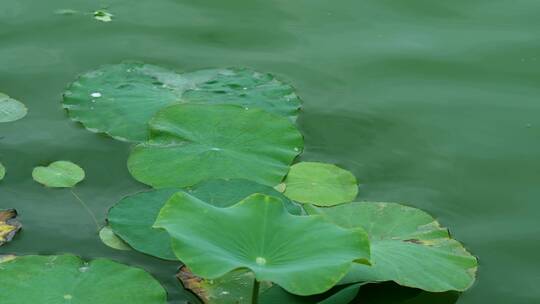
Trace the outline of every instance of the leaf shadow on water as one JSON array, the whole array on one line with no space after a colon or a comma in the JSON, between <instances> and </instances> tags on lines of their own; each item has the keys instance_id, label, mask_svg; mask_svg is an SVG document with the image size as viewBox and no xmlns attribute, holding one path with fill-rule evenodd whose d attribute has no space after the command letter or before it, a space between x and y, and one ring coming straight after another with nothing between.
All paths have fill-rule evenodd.
<instances>
[{"instance_id":1,"label":"leaf shadow on water","mask_svg":"<svg viewBox=\"0 0 540 304\"><path fill-rule=\"evenodd\" d=\"M412 288L404 287L392 282L382 282L384 283L372 284L368 284L362 287L356 299L350 303L361 304L434 304L455 304L459 297L460 293L451 291L447 292L435 293L428 292Z\"/></svg>"}]
</instances>

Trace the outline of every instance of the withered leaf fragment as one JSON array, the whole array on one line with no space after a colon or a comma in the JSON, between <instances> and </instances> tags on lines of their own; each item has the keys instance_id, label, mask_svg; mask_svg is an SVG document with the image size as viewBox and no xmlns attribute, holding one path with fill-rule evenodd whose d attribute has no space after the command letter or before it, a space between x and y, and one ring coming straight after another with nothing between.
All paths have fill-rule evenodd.
<instances>
[{"instance_id":1,"label":"withered leaf fragment","mask_svg":"<svg viewBox=\"0 0 540 304\"><path fill-rule=\"evenodd\" d=\"M17 211L14 209L10 209L6 210L0 210L0 247L6 243L11 241L15 235L22 227L21 223L16 219L17 215Z\"/></svg>"}]
</instances>

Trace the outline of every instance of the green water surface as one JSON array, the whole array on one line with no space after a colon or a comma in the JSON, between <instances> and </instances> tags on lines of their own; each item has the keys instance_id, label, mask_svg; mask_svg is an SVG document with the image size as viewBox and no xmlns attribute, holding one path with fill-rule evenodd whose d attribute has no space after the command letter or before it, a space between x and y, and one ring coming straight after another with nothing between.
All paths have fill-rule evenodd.
<instances>
[{"instance_id":1,"label":"green water surface","mask_svg":"<svg viewBox=\"0 0 540 304\"><path fill-rule=\"evenodd\" d=\"M125 164L131 146L87 131L69 120L60 105L63 89L78 74L106 63L117 63L126 59L139 60L183 71L209 67L245 66L271 72L295 84L305 103L299 124L307 142L303 160L333 162L354 172L361 182L360 199L404 202L431 212L480 259L478 282L456 302L462 304L480 303L503 304L539 303L540 254L540 99L540 2L531 0L464 0L444 1L422 0L265 0L121 0L99 1L50 0L0 0L0 90L28 105L30 114L19 122L0 125L0 161L8 168L7 178L0 183L0 208L17 208L25 228L12 243L0 248L0 253L31 254L76 253L86 258L107 257L148 270L167 286L172 303L197 302L191 294L178 288L174 275L176 263L160 261L135 252L126 253L107 248L98 239L95 224L69 191L46 189L31 180L32 167L60 159L73 161L85 168L88 178L74 189L102 222L109 207L124 196L146 187L131 179ZM406 302L415 292L387 284L366 290L363 303L454 303L455 294L428 295ZM104 7L115 16L111 23L95 21L90 12ZM54 13L65 8L79 12L71 15Z\"/></svg>"}]
</instances>

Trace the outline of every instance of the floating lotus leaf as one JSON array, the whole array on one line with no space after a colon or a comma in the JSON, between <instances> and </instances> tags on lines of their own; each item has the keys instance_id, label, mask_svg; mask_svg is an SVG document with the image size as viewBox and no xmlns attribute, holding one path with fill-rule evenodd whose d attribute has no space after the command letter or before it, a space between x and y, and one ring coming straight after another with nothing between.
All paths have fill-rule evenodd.
<instances>
[{"instance_id":1,"label":"floating lotus leaf","mask_svg":"<svg viewBox=\"0 0 540 304\"><path fill-rule=\"evenodd\" d=\"M61 255L59 256L24 256L9 260L0 264L0 303L5 304L39 303L56 304L70 303L85 304L166 304L166 292L154 278L143 270L121 264L105 259L97 259L87 263L75 256L69 255Z\"/></svg>"},{"instance_id":2,"label":"floating lotus leaf","mask_svg":"<svg viewBox=\"0 0 540 304\"><path fill-rule=\"evenodd\" d=\"M362 226L370 235L372 255L372 267L356 264L341 283L361 282L394 281L398 284L434 292L439 292L451 290L463 291L470 287L474 281L477 267L477 260L458 242L450 238L447 229L441 227L439 223L428 214L418 209L394 203L370 203L366 202L348 204L327 208L319 208L312 206L305 206L309 214L320 214L339 225L348 228L355 229Z\"/></svg>"},{"instance_id":3,"label":"floating lotus leaf","mask_svg":"<svg viewBox=\"0 0 540 304\"><path fill-rule=\"evenodd\" d=\"M185 104L170 106L160 111L150 122L151 140L135 147L128 160L128 167L132 175L138 180L155 188L192 186L202 181L214 178L240 178L252 180L262 184L274 186L279 183L287 172L291 163L303 148L303 137L294 125L286 118L257 109L246 109L233 105L216 105Z\"/></svg>"},{"instance_id":4,"label":"floating lotus leaf","mask_svg":"<svg viewBox=\"0 0 540 304\"><path fill-rule=\"evenodd\" d=\"M177 260L172 250L168 233L160 229L152 228L161 208L172 195L182 189L174 188L172 189L161 189L138 193L123 199L110 209L108 217L108 222L116 234L138 251L164 259L171 260ZM220 207L228 207L255 193L261 193L276 196L282 198L287 208L291 214L301 214L303 210L270 187L246 180L210 180L200 184L189 190L190 194L210 204Z\"/></svg>"},{"instance_id":5,"label":"floating lotus leaf","mask_svg":"<svg viewBox=\"0 0 540 304\"><path fill-rule=\"evenodd\" d=\"M251 304L254 281L255 277L252 272L244 270L235 270L226 274L222 277L212 280L203 279L194 275L188 268L184 266L180 270L177 276L182 283L185 289L189 289L200 298L203 303L208 304ZM268 282L263 282L260 287L260 294L265 292L272 284Z\"/></svg>"},{"instance_id":6,"label":"floating lotus leaf","mask_svg":"<svg viewBox=\"0 0 540 304\"><path fill-rule=\"evenodd\" d=\"M104 10L98 10L93 13L95 19L102 22L111 22L114 16L114 15Z\"/></svg>"},{"instance_id":7,"label":"floating lotus leaf","mask_svg":"<svg viewBox=\"0 0 540 304\"><path fill-rule=\"evenodd\" d=\"M28 110L24 104L19 101L12 98L5 94L0 92L0 123L9 122L15 121L21 119L26 116Z\"/></svg>"},{"instance_id":8,"label":"floating lotus leaf","mask_svg":"<svg viewBox=\"0 0 540 304\"><path fill-rule=\"evenodd\" d=\"M7 210L0 210L0 247L6 243L11 241L17 232L21 229L22 225L20 223L16 218L17 217L17 213L15 209L11 209Z\"/></svg>"},{"instance_id":9,"label":"floating lotus leaf","mask_svg":"<svg viewBox=\"0 0 540 304\"><path fill-rule=\"evenodd\" d=\"M338 282L348 271L355 261L366 263L369 257L369 243L364 230L346 230L330 223L317 216L294 216L287 212L280 199L262 194L254 194L229 208L220 208L205 203L186 193L180 192L173 195L160 212L154 227L165 229L171 236L173 249L178 258L188 266L195 275L208 279L216 279L236 269L243 268L253 271L257 280L274 282L290 292L299 295L317 294L326 291Z\"/></svg>"},{"instance_id":10,"label":"floating lotus leaf","mask_svg":"<svg viewBox=\"0 0 540 304\"><path fill-rule=\"evenodd\" d=\"M114 249L120 250L127 251L131 250L131 247L128 245L121 239L117 236L115 234L110 227L110 226L107 225L102 228L99 232L99 236L102 242L107 246Z\"/></svg>"},{"instance_id":11,"label":"floating lotus leaf","mask_svg":"<svg viewBox=\"0 0 540 304\"><path fill-rule=\"evenodd\" d=\"M6 174L6 168L2 165L4 164L0 163L0 181L3 180Z\"/></svg>"},{"instance_id":12,"label":"floating lotus leaf","mask_svg":"<svg viewBox=\"0 0 540 304\"><path fill-rule=\"evenodd\" d=\"M33 169L32 176L35 181L44 185L47 187L60 188L69 188L73 187L85 178L85 173L83 169L74 163L67 161L56 161L45 167L40 166Z\"/></svg>"},{"instance_id":13,"label":"floating lotus leaf","mask_svg":"<svg viewBox=\"0 0 540 304\"><path fill-rule=\"evenodd\" d=\"M171 104L190 102L216 104L221 103L241 105L245 107L258 107L277 114L295 118L301 104L292 87L277 80L272 75L259 73L248 69L211 69L182 74L156 66L142 63L123 63L114 65L107 65L82 75L70 85L64 95L64 106L73 120L81 122L90 131L106 133L117 139L132 141L146 141L148 134L147 123L157 111Z\"/></svg>"},{"instance_id":14,"label":"floating lotus leaf","mask_svg":"<svg viewBox=\"0 0 540 304\"><path fill-rule=\"evenodd\" d=\"M312 162L301 162L292 166L285 182L286 187L284 193L288 197L293 200L298 202L323 206L330 206L353 201L356 197L358 193L358 185L355 176L350 172L331 164Z\"/></svg>"}]
</instances>

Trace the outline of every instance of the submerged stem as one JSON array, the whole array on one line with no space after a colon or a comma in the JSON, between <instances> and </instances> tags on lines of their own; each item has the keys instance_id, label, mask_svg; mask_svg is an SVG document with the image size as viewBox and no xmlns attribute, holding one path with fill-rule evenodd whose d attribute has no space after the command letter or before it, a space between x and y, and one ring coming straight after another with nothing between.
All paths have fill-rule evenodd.
<instances>
[{"instance_id":1,"label":"submerged stem","mask_svg":"<svg viewBox=\"0 0 540 304\"><path fill-rule=\"evenodd\" d=\"M260 286L260 282L255 278L254 280L252 296L252 304L258 304L259 292Z\"/></svg>"},{"instance_id":2,"label":"submerged stem","mask_svg":"<svg viewBox=\"0 0 540 304\"><path fill-rule=\"evenodd\" d=\"M98 231L100 230L100 226L97 220L97 219L92 211L87 205L73 190L74 189L70 189L70 191L72 194L76 199L83 207L88 214L90 215L94 222L96 226Z\"/></svg>"}]
</instances>

